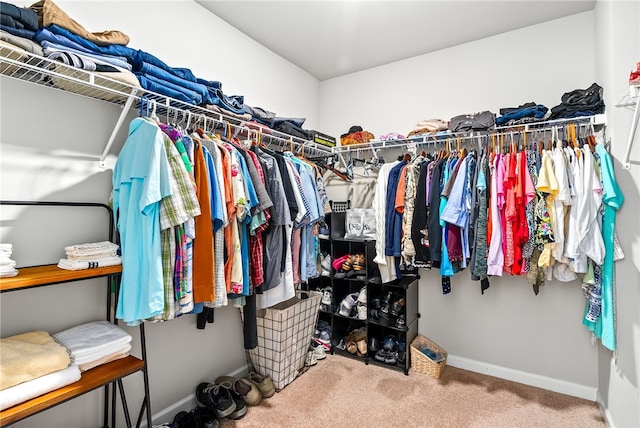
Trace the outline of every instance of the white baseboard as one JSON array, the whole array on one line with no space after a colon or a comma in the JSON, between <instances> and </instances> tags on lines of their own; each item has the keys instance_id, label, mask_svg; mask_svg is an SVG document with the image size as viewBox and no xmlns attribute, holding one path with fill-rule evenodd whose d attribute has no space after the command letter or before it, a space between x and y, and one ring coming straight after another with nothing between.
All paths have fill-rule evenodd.
<instances>
[{"instance_id":1,"label":"white baseboard","mask_svg":"<svg viewBox=\"0 0 640 428\"><path fill-rule=\"evenodd\" d=\"M197 404L194 392L177 401L152 415L152 424L161 424L167 422L171 422L176 414L181 411L188 411L194 408ZM228 374L230 376L239 377L243 377L248 374L247 367L243 366ZM141 428L147 428L146 419L141 422ZM153 395L151 395L151 400L153 400Z\"/></svg>"},{"instance_id":2,"label":"white baseboard","mask_svg":"<svg viewBox=\"0 0 640 428\"><path fill-rule=\"evenodd\" d=\"M602 396L598 390L597 394L597 398L596 401L599 406L600 410L604 416L605 422L608 428L615 428L615 424L614 424L610 413Z\"/></svg>"},{"instance_id":3,"label":"white baseboard","mask_svg":"<svg viewBox=\"0 0 640 428\"><path fill-rule=\"evenodd\" d=\"M447 360L447 365L512 381L556 392L589 400L595 402L597 397L597 388L578 384L570 382L512 369L453 355L448 355Z\"/></svg>"}]
</instances>

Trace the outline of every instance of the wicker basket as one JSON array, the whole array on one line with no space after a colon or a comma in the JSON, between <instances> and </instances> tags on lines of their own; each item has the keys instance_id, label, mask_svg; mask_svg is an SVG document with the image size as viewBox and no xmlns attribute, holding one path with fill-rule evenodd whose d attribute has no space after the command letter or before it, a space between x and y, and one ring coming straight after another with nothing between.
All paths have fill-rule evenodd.
<instances>
[{"instance_id":1,"label":"wicker basket","mask_svg":"<svg viewBox=\"0 0 640 428\"><path fill-rule=\"evenodd\" d=\"M446 363L447 354L445 350L431 340L424 336L418 335L411 343L410 347L411 365L411 370L419 373L426 374L434 378L438 379L441 375ZM420 348L426 345L433 351L442 353L444 355L444 359L439 362L435 362L423 353Z\"/></svg>"}]
</instances>

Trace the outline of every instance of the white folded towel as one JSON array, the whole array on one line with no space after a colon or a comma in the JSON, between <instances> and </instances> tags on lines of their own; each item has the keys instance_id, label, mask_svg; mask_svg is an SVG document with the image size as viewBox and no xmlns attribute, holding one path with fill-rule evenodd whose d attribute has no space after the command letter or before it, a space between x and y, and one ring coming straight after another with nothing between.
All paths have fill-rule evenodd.
<instances>
[{"instance_id":1,"label":"white folded towel","mask_svg":"<svg viewBox=\"0 0 640 428\"><path fill-rule=\"evenodd\" d=\"M94 362L110 356L114 354L119 354L129 352L131 349L131 343L126 343L106 348L93 351L81 352L79 351L71 355L75 364L79 365L82 371L84 371L83 366Z\"/></svg>"},{"instance_id":2,"label":"white folded towel","mask_svg":"<svg viewBox=\"0 0 640 428\"><path fill-rule=\"evenodd\" d=\"M12 260L11 258L0 255L0 266L3 267L8 266L13 267L16 265L16 261Z\"/></svg>"},{"instance_id":3,"label":"white folded towel","mask_svg":"<svg viewBox=\"0 0 640 428\"><path fill-rule=\"evenodd\" d=\"M106 258L98 259L94 259L86 261L74 261L67 259L60 259L57 266L62 269L71 270L80 270L111 266L118 265L122 264L122 260L120 256L114 256Z\"/></svg>"},{"instance_id":4,"label":"white folded towel","mask_svg":"<svg viewBox=\"0 0 640 428\"><path fill-rule=\"evenodd\" d=\"M119 353L115 353L99 359L80 365L79 367L82 372L93 368L106 363L119 359L124 358L129 355L129 351L131 347L129 344L129 350Z\"/></svg>"},{"instance_id":5,"label":"white folded towel","mask_svg":"<svg viewBox=\"0 0 640 428\"><path fill-rule=\"evenodd\" d=\"M101 241L103 242L81 244L69 246L65 247L65 252L69 255L74 255L78 256L83 255L99 254L110 251L114 251L118 249L118 245L114 244L109 241Z\"/></svg>"},{"instance_id":6,"label":"white folded towel","mask_svg":"<svg viewBox=\"0 0 640 428\"><path fill-rule=\"evenodd\" d=\"M18 275L18 270L17 270L13 268L9 271L0 271L0 277L14 277Z\"/></svg>"},{"instance_id":7,"label":"white folded towel","mask_svg":"<svg viewBox=\"0 0 640 428\"><path fill-rule=\"evenodd\" d=\"M8 408L44 394L71 384L81 379L81 373L79 368L75 365L71 365L66 368L19 384L0 391L0 410L4 410Z\"/></svg>"},{"instance_id":8,"label":"white folded towel","mask_svg":"<svg viewBox=\"0 0 640 428\"><path fill-rule=\"evenodd\" d=\"M0 243L0 251L11 251L12 249L12 244L10 243Z\"/></svg>"},{"instance_id":9,"label":"white folded towel","mask_svg":"<svg viewBox=\"0 0 640 428\"><path fill-rule=\"evenodd\" d=\"M132 341L131 335L118 326L107 321L96 321L77 326L57 333L53 335L56 340L67 348L71 354L75 364L85 364L111 354L118 352L122 352L122 347Z\"/></svg>"},{"instance_id":10,"label":"white folded towel","mask_svg":"<svg viewBox=\"0 0 640 428\"><path fill-rule=\"evenodd\" d=\"M79 255L67 254L67 259L71 261L91 261L96 259L100 259L113 257L117 256L117 251L115 250L107 251L99 254L83 255Z\"/></svg>"}]
</instances>

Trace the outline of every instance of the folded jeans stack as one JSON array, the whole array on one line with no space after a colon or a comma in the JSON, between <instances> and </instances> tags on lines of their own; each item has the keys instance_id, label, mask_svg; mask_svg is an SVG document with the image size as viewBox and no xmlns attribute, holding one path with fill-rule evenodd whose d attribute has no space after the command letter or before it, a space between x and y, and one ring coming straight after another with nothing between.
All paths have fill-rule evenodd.
<instances>
[{"instance_id":1,"label":"folded jeans stack","mask_svg":"<svg viewBox=\"0 0 640 428\"><path fill-rule=\"evenodd\" d=\"M18 270L15 269L16 263L15 261L11 259L12 253L12 244L8 243L0 244L0 277L12 277L18 275Z\"/></svg>"},{"instance_id":2,"label":"folded jeans stack","mask_svg":"<svg viewBox=\"0 0 640 428\"><path fill-rule=\"evenodd\" d=\"M101 241L103 242L89 243L65 247L65 251L67 255L67 259L60 259L57 267L69 270L77 270L88 269L118 265L122 263L120 255L118 254L119 246L108 241Z\"/></svg>"},{"instance_id":3,"label":"folded jeans stack","mask_svg":"<svg viewBox=\"0 0 640 428\"><path fill-rule=\"evenodd\" d=\"M522 105L516 108L508 108L500 109L501 116L496 118L496 125L500 126L505 125L518 124L543 120L547 117L548 107L531 102Z\"/></svg>"},{"instance_id":4,"label":"folded jeans stack","mask_svg":"<svg viewBox=\"0 0 640 428\"><path fill-rule=\"evenodd\" d=\"M33 10L16 6L6 2L0 2L0 26L2 30L8 32L13 35L30 39L33 37L34 33L38 28L38 16Z\"/></svg>"}]
</instances>

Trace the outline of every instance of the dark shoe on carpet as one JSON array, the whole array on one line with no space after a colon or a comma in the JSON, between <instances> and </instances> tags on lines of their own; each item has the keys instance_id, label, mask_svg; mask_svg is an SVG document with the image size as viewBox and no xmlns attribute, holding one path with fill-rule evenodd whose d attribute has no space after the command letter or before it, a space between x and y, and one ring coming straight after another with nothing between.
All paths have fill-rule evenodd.
<instances>
[{"instance_id":1,"label":"dark shoe on carpet","mask_svg":"<svg viewBox=\"0 0 640 428\"><path fill-rule=\"evenodd\" d=\"M197 424L196 426L199 428L218 428L220 424L218 419L213 411L205 407L196 407L192 412Z\"/></svg>"},{"instance_id":2,"label":"dark shoe on carpet","mask_svg":"<svg viewBox=\"0 0 640 428\"><path fill-rule=\"evenodd\" d=\"M236 410L236 405L228 389L224 388L217 384L203 382L198 385L196 389L196 399L199 405L215 411L216 415L220 418L226 417Z\"/></svg>"},{"instance_id":3,"label":"dark shoe on carpet","mask_svg":"<svg viewBox=\"0 0 640 428\"><path fill-rule=\"evenodd\" d=\"M228 391L232 398L235 405L235 409L225 417L236 420L240 419L246 415L247 411L247 407L241 394L236 391L233 384L229 382L223 382L219 385Z\"/></svg>"}]
</instances>

